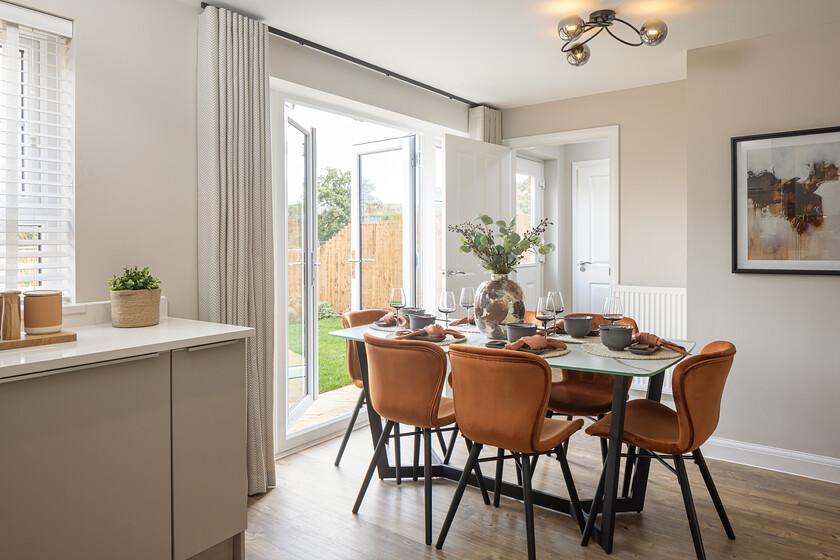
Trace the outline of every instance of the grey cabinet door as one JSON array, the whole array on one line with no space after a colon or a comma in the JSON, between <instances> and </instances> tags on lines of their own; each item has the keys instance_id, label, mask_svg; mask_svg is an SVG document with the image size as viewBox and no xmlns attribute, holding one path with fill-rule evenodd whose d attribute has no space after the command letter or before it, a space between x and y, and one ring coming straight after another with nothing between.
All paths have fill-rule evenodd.
<instances>
[{"instance_id":1,"label":"grey cabinet door","mask_svg":"<svg viewBox=\"0 0 840 560\"><path fill-rule=\"evenodd\" d=\"M170 415L170 357L168 352L60 370L50 375L35 375L0 384L0 558L20 560L60 559L65 560L162 560L171 558Z\"/></svg>"},{"instance_id":2,"label":"grey cabinet door","mask_svg":"<svg viewBox=\"0 0 840 560\"><path fill-rule=\"evenodd\" d=\"M185 560L245 530L247 501L246 462L246 409L245 342L240 340L173 351L172 357L173 524L174 560Z\"/></svg>"}]
</instances>

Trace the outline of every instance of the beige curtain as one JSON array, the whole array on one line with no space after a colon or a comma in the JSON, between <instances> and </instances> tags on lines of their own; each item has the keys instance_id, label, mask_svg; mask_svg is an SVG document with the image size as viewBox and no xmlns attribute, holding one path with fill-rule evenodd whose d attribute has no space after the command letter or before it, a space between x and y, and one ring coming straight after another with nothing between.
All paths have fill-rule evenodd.
<instances>
[{"instance_id":1,"label":"beige curtain","mask_svg":"<svg viewBox=\"0 0 840 560\"><path fill-rule=\"evenodd\" d=\"M477 140L489 143L502 144L502 114L500 110L481 105L469 109L468 124L470 137Z\"/></svg>"},{"instance_id":2,"label":"beige curtain","mask_svg":"<svg viewBox=\"0 0 840 560\"><path fill-rule=\"evenodd\" d=\"M199 315L202 320L253 327L257 334L247 342L247 465L249 494L261 493L275 485L273 438L273 242L269 118L268 31L266 25L222 8L206 7L200 17L198 59L198 169Z\"/></svg>"}]
</instances>

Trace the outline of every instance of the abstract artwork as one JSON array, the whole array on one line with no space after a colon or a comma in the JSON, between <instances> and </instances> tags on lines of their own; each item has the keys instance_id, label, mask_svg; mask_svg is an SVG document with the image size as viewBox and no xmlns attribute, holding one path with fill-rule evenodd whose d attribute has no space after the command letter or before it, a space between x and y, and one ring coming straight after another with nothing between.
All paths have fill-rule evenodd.
<instances>
[{"instance_id":1,"label":"abstract artwork","mask_svg":"<svg viewBox=\"0 0 840 560\"><path fill-rule=\"evenodd\" d=\"M791 274L840 274L840 127L758 135L732 138L733 240L733 272L786 273Z\"/></svg>"}]
</instances>

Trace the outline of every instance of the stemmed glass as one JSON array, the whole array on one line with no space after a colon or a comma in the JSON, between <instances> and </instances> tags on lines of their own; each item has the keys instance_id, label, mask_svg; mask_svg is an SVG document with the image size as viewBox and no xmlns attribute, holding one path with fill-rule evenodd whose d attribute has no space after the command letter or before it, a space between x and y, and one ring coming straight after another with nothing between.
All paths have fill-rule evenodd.
<instances>
[{"instance_id":1,"label":"stemmed glass","mask_svg":"<svg viewBox=\"0 0 840 560\"><path fill-rule=\"evenodd\" d=\"M475 293L473 287L463 287L460 293L460 305L466 310L467 314L467 322L471 321L470 320L471 311L475 304Z\"/></svg>"},{"instance_id":2,"label":"stemmed glass","mask_svg":"<svg viewBox=\"0 0 840 560\"><path fill-rule=\"evenodd\" d=\"M396 310L394 312L398 314L400 309L406 307L406 300L405 293L403 288L392 288L390 291L389 305Z\"/></svg>"},{"instance_id":3,"label":"stemmed glass","mask_svg":"<svg viewBox=\"0 0 840 560\"><path fill-rule=\"evenodd\" d=\"M604 319L612 324L623 319L624 317L624 312L622 303L620 297L616 295L609 295L605 300L603 314Z\"/></svg>"},{"instance_id":4,"label":"stemmed glass","mask_svg":"<svg viewBox=\"0 0 840 560\"><path fill-rule=\"evenodd\" d=\"M536 319L543 323L543 331L547 334L548 323L556 318L556 305L553 298L549 296L544 297L539 297L536 312Z\"/></svg>"},{"instance_id":5,"label":"stemmed glass","mask_svg":"<svg viewBox=\"0 0 840 560\"><path fill-rule=\"evenodd\" d=\"M450 291L443 291L440 295L438 306L438 311L444 315L447 329L449 324L448 314L455 312L456 308L454 292Z\"/></svg>"},{"instance_id":6,"label":"stemmed glass","mask_svg":"<svg viewBox=\"0 0 840 560\"><path fill-rule=\"evenodd\" d=\"M552 300L554 304L555 314L554 321L556 325L557 316L558 316L565 312L565 306L562 294L560 291L549 291L546 297Z\"/></svg>"}]
</instances>

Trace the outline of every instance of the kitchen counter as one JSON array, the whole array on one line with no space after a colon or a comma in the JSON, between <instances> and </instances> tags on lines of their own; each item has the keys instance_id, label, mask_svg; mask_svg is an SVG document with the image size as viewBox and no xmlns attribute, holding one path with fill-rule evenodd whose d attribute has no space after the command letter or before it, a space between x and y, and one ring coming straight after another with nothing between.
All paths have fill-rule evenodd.
<instances>
[{"instance_id":1,"label":"kitchen counter","mask_svg":"<svg viewBox=\"0 0 840 560\"><path fill-rule=\"evenodd\" d=\"M162 318L160 324L151 327L131 328L113 328L110 323L63 329L77 334L78 339L74 342L10 350L0 351L0 383L14 381L16 377L38 372L42 372L151 353L250 337L254 334L251 328L176 318Z\"/></svg>"}]
</instances>

